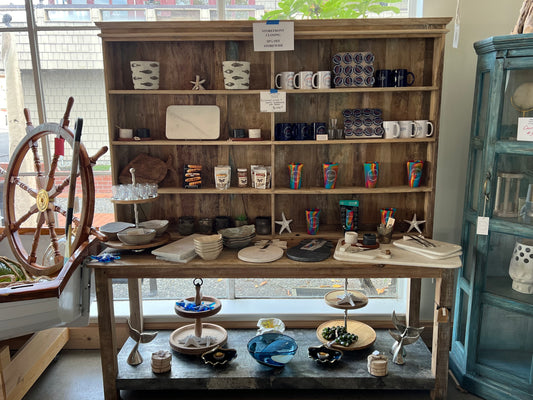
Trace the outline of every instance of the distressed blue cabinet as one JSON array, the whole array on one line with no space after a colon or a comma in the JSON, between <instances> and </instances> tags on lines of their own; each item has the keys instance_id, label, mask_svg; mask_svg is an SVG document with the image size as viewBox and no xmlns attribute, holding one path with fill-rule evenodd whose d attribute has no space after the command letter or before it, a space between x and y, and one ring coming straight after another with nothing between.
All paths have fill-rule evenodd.
<instances>
[{"instance_id":1,"label":"distressed blue cabinet","mask_svg":"<svg viewBox=\"0 0 533 400\"><path fill-rule=\"evenodd\" d=\"M462 236L463 255L463 267L458 278L450 366L454 374L464 388L486 399L533 399L533 294L525 293L533 289L533 284L523 283L521 278L511 279L509 272L511 259L522 274L528 275L529 265L533 265L533 247L529 247L529 240L533 246L533 110L533 34L492 37L474 44L478 57L476 80ZM477 231L483 224L483 217L488 217L488 232Z\"/></svg>"}]
</instances>

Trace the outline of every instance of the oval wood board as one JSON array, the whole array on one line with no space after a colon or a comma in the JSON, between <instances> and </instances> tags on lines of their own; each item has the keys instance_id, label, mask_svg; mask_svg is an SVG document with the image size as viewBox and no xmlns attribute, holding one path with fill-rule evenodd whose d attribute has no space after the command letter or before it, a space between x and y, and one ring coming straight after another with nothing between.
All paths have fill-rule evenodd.
<instances>
[{"instance_id":1,"label":"oval wood board","mask_svg":"<svg viewBox=\"0 0 533 400\"><path fill-rule=\"evenodd\" d=\"M283 249L280 248L274 245L270 245L264 249L258 246L251 246L243 249L238 252L238 258L243 261L248 262L257 263L261 263L272 262L277 260L283 256Z\"/></svg>"},{"instance_id":2,"label":"oval wood board","mask_svg":"<svg viewBox=\"0 0 533 400\"><path fill-rule=\"evenodd\" d=\"M349 346L344 346L333 343L330 347L337 350L350 351L364 349L369 347L376 341L376 331L368 325L358 321L348 320L347 323L347 332L358 335L358 340ZM344 320L332 320L323 323L317 328L316 333L317 338L323 343L326 344L330 342L322 337L322 330L327 327L344 326Z\"/></svg>"}]
</instances>

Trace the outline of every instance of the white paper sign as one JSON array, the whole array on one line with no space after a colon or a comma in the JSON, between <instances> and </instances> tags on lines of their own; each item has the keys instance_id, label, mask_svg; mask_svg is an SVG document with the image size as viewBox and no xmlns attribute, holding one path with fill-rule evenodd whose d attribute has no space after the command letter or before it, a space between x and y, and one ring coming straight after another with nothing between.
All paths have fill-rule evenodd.
<instances>
[{"instance_id":1,"label":"white paper sign","mask_svg":"<svg viewBox=\"0 0 533 400\"><path fill-rule=\"evenodd\" d=\"M260 112L286 112L286 92L270 91L272 92L260 92Z\"/></svg>"},{"instance_id":2,"label":"white paper sign","mask_svg":"<svg viewBox=\"0 0 533 400\"><path fill-rule=\"evenodd\" d=\"M254 51L290 51L294 50L294 22L290 21L286 21L282 22L278 21L269 21L265 23L254 23L253 26Z\"/></svg>"},{"instance_id":3,"label":"white paper sign","mask_svg":"<svg viewBox=\"0 0 533 400\"><path fill-rule=\"evenodd\" d=\"M489 217L481 217L481 216L477 218L477 227L476 231L477 235L484 235L484 236L488 235L489 231L489 224L490 220Z\"/></svg>"},{"instance_id":4,"label":"white paper sign","mask_svg":"<svg viewBox=\"0 0 533 400\"><path fill-rule=\"evenodd\" d=\"M518 119L517 140L522 141L533 141L533 118L523 117Z\"/></svg>"}]
</instances>

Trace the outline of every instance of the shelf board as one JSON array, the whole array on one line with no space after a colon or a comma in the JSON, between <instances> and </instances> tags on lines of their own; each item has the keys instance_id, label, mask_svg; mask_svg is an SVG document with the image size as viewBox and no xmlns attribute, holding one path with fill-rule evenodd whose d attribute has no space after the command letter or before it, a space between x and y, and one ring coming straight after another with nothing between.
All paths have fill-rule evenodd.
<instances>
[{"instance_id":1,"label":"shelf board","mask_svg":"<svg viewBox=\"0 0 533 400\"><path fill-rule=\"evenodd\" d=\"M432 137L427 138L417 138L395 139L387 139L379 138L367 139L363 138L351 139L327 140L302 140L280 141L271 141L275 146L314 145L335 145L358 144L372 144L395 143L420 143L422 142L431 143L436 141L436 139Z\"/></svg>"},{"instance_id":2,"label":"shelf board","mask_svg":"<svg viewBox=\"0 0 533 400\"><path fill-rule=\"evenodd\" d=\"M330 140L321 141L313 140L270 141L272 140L252 141L213 140L172 140L168 139L158 140L147 140L143 141L129 140L114 141L111 143L115 146L165 146L171 145L182 146L186 145L195 146L267 146L271 145L280 146L327 145L366 144L400 143L404 144L409 143L434 143L436 140L432 137L428 138L386 139L352 139Z\"/></svg>"},{"instance_id":3,"label":"shelf board","mask_svg":"<svg viewBox=\"0 0 533 400\"><path fill-rule=\"evenodd\" d=\"M512 281L510 277L487 277L486 288L484 295L488 303L495 305L503 306L514 311L528 312L533 316L533 296L518 292L512 289Z\"/></svg>"},{"instance_id":4,"label":"shelf board","mask_svg":"<svg viewBox=\"0 0 533 400\"><path fill-rule=\"evenodd\" d=\"M279 369L264 367L254 360L247 351L247 342L256 335L256 331L251 329L228 329L227 348L235 348L238 355L222 373L204 364L200 357L191 357L173 351L170 372L155 376L150 365L151 354L162 349L169 349L170 331L161 331L153 341L139 346L139 351L145 361L140 365L132 366L127 363L127 359L135 344L129 337L118 355L117 388L134 390L150 388L152 390L200 389L221 390L249 390L251 386L257 389L277 389L285 391L292 388L305 389L364 389L394 389L431 390L436 383L431 370L431 354L421 339L407 348L409 360L403 366L388 362L388 376L377 378L368 373L366 353L362 356L360 352L345 351L341 361L328 369L308 358L308 347L319 345L315 329L286 329L285 334L292 337L297 341L299 348L295 356L285 368ZM377 339L372 348L387 355L394 341L386 329L376 329Z\"/></svg>"},{"instance_id":5,"label":"shelf board","mask_svg":"<svg viewBox=\"0 0 533 400\"><path fill-rule=\"evenodd\" d=\"M350 187L340 187L333 189L326 189L322 187L313 187L303 188L296 190L288 188L266 189L244 188L230 188L226 190L221 190L214 188L189 189L181 188L158 188L158 195L171 194L218 194L222 195L245 194L249 195L274 194L307 195L356 194L384 194L407 193L414 193L431 192L433 188L425 186L414 188L403 186L393 186L381 188Z\"/></svg>"},{"instance_id":6,"label":"shelf board","mask_svg":"<svg viewBox=\"0 0 533 400\"><path fill-rule=\"evenodd\" d=\"M222 89L218 90L182 90L178 89L142 90L129 90L115 89L107 91L109 95L197 95L201 96L210 95L257 95L263 92L270 92L270 88L255 90L226 90ZM304 89L278 90L289 94L327 94L350 93L365 93L410 92L429 92L439 90L437 86L411 86L407 87L365 87L343 88L317 89Z\"/></svg>"},{"instance_id":7,"label":"shelf board","mask_svg":"<svg viewBox=\"0 0 533 400\"><path fill-rule=\"evenodd\" d=\"M303 188L296 190L288 188L280 188L274 189L274 194L298 194L303 195L332 194L384 194L407 193L411 193L432 192L432 187L423 186L415 188L408 187L406 184L401 186L394 186L373 188L357 187L352 186L344 187L337 187L334 189L326 189L322 187L317 187Z\"/></svg>"},{"instance_id":8,"label":"shelf board","mask_svg":"<svg viewBox=\"0 0 533 400\"><path fill-rule=\"evenodd\" d=\"M211 188L190 189L180 188L158 188L158 195L169 194L187 194L193 195L214 194L229 195L240 194L255 195L260 194L269 194L273 193L273 189L266 189L244 188L231 188L224 190L217 189L213 187Z\"/></svg>"},{"instance_id":9,"label":"shelf board","mask_svg":"<svg viewBox=\"0 0 533 400\"><path fill-rule=\"evenodd\" d=\"M190 145L191 146L264 146L271 145L273 142L269 140L255 141L243 141L221 140L176 140L164 139L162 140L153 140L139 141L133 140L129 141L113 141L111 145L118 146L167 146L171 145L180 146Z\"/></svg>"}]
</instances>

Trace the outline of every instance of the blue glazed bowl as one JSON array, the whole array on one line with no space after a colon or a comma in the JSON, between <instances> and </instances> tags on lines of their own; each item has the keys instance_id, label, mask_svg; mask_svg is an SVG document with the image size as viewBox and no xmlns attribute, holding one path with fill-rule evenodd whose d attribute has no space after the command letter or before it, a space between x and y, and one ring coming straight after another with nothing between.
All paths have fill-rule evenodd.
<instances>
[{"instance_id":1,"label":"blue glazed bowl","mask_svg":"<svg viewBox=\"0 0 533 400\"><path fill-rule=\"evenodd\" d=\"M282 367L290 361L294 356L298 348L298 347L294 339L286 335L275 332L270 332L259 335L251 339L248 343L247 348L250 354L257 362L270 367Z\"/></svg>"}]
</instances>

